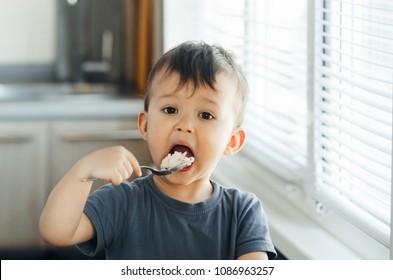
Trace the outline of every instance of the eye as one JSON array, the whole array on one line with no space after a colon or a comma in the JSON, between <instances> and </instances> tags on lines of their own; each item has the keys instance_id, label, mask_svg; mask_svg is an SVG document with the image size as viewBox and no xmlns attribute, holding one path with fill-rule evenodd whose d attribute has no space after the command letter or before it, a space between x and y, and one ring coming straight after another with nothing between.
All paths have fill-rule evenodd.
<instances>
[{"instance_id":1,"label":"eye","mask_svg":"<svg viewBox=\"0 0 393 280\"><path fill-rule=\"evenodd\" d=\"M165 107L163 110L164 113L169 114L173 114L177 113L177 109L173 107Z\"/></svg>"},{"instance_id":2,"label":"eye","mask_svg":"<svg viewBox=\"0 0 393 280\"><path fill-rule=\"evenodd\" d=\"M214 119L214 117L211 113L205 112L203 112L199 114L199 117L205 120L210 120Z\"/></svg>"}]
</instances>

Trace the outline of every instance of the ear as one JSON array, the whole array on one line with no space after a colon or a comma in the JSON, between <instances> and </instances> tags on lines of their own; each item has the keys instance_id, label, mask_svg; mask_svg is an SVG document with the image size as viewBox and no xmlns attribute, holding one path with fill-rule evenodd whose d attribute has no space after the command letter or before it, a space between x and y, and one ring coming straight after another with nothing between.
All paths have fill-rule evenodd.
<instances>
[{"instance_id":1,"label":"ear","mask_svg":"<svg viewBox=\"0 0 393 280\"><path fill-rule=\"evenodd\" d=\"M146 140L147 136L147 112L145 111L141 112L140 112L138 116L138 129L141 134L141 135L144 140Z\"/></svg>"},{"instance_id":2,"label":"ear","mask_svg":"<svg viewBox=\"0 0 393 280\"><path fill-rule=\"evenodd\" d=\"M243 129L239 128L237 128L232 135L228 143L224 152L225 155L232 155L236 153L241 150L245 143L246 135L245 131Z\"/></svg>"}]
</instances>

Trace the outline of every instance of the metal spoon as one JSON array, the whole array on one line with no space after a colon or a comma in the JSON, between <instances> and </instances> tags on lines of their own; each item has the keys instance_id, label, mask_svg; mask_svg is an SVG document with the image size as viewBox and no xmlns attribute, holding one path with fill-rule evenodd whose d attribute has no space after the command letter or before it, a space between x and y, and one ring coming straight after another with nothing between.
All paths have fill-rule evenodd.
<instances>
[{"instance_id":1,"label":"metal spoon","mask_svg":"<svg viewBox=\"0 0 393 280\"><path fill-rule=\"evenodd\" d=\"M171 174L179 171L186 167L191 165L193 163L191 162L186 162L179 165L169 169L163 169L159 170L151 167L149 166L141 166L141 170L142 169L150 170L154 175L160 176L163 176Z\"/></svg>"},{"instance_id":2,"label":"metal spoon","mask_svg":"<svg viewBox=\"0 0 393 280\"><path fill-rule=\"evenodd\" d=\"M142 170L143 169L148 170L152 172L155 175L159 176L163 176L171 174L177 172L190 165L191 165L192 162L186 162L179 165L169 169L165 169L159 170L149 166L140 166ZM98 180L100 178L96 178L95 177L91 178L86 178L81 180L82 182L86 182Z\"/></svg>"}]
</instances>

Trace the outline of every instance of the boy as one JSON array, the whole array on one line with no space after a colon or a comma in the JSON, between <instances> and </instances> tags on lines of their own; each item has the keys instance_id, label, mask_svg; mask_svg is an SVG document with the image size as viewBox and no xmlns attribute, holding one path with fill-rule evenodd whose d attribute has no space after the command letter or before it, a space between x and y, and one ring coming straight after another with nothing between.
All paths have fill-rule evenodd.
<instances>
[{"instance_id":1,"label":"boy","mask_svg":"<svg viewBox=\"0 0 393 280\"><path fill-rule=\"evenodd\" d=\"M186 42L164 54L152 69L149 77L144 110L138 117L138 127L143 139L147 142L154 164L159 166L168 153L181 152L195 158L193 164L174 174L159 177L151 175L129 182L125 181L134 173L138 176L143 176L137 160L132 153L122 147L110 147L96 151L80 159L58 183L50 195L41 216L40 229L43 238L54 245L67 246L78 244L78 248L87 255L93 255L105 248L107 259L261 259L274 258L276 254L269 236L268 226L260 202L254 195L230 188L224 188L209 178L222 155L233 155L241 149L245 140L245 133L241 126L247 94L247 84L239 67L225 50L218 46L212 46L202 43ZM82 181L92 177L104 179L112 183L97 190L89 197L92 183Z\"/></svg>"}]
</instances>

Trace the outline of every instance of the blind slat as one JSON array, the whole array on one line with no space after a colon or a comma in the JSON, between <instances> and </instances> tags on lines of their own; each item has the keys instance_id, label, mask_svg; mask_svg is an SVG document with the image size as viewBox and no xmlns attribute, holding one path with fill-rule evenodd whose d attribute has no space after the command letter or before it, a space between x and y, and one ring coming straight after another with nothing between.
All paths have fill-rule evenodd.
<instances>
[{"instance_id":1,"label":"blind slat","mask_svg":"<svg viewBox=\"0 0 393 280\"><path fill-rule=\"evenodd\" d=\"M348 83L354 87L361 89L376 95L390 99L392 98L392 93L391 88L388 87L392 84L387 84L387 85L386 89L376 88L369 85L358 79L354 79L348 76L348 74L341 73L337 73L326 68L326 67L322 67L318 69L322 75L328 76L329 77L333 77L340 80L342 82ZM392 70L393 72L393 67Z\"/></svg>"},{"instance_id":2,"label":"blind slat","mask_svg":"<svg viewBox=\"0 0 393 280\"><path fill-rule=\"evenodd\" d=\"M391 22L378 20L379 17L374 19L370 18L370 14L361 16L359 15L355 15L343 12L344 11L325 9L327 8L323 8L318 11L325 13L324 14L330 15L334 15L339 16L343 18L348 18L349 20L356 21L361 21L361 22L371 26L377 26L382 25L384 28L385 26L388 28L393 25L393 19Z\"/></svg>"},{"instance_id":3,"label":"blind slat","mask_svg":"<svg viewBox=\"0 0 393 280\"><path fill-rule=\"evenodd\" d=\"M360 7L365 8L368 10L372 10L374 9L378 11L376 12L393 12L393 6L390 0L380 1L372 0L368 1L364 0L358 1L354 0L348 1L350 0L327 0L325 1L331 2L335 2L341 4L345 4L353 6L357 6Z\"/></svg>"},{"instance_id":4,"label":"blind slat","mask_svg":"<svg viewBox=\"0 0 393 280\"><path fill-rule=\"evenodd\" d=\"M253 151L253 155L259 155L256 157L257 162L261 163L266 168L284 178L285 180L294 184L301 185L304 176L300 175L304 172L304 167L295 163L291 161L284 155L278 150L270 148L266 145L264 149L261 144L267 144L262 142L248 141L246 145L248 149L245 151L249 152Z\"/></svg>"},{"instance_id":5,"label":"blind slat","mask_svg":"<svg viewBox=\"0 0 393 280\"><path fill-rule=\"evenodd\" d=\"M378 189L385 192L386 194L390 194L389 186L390 188L390 176L389 172L386 174L383 169L382 171L372 167L371 165L368 165L364 162L355 162L351 161L351 156L344 152L340 151L340 153L332 153L324 149L320 149L319 154L326 162L327 159L344 170L349 174L357 177L362 180L366 182L371 186L373 186Z\"/></svg>"},{"instance_id":6,"label":"blind slat","mask_svg":"<svg viewBox=\"0 0 393 280\"><path fill-rule=\"evenodd\" d=\"M318 114L319 120L316 120L316 125L317 125L316 129L321 129L322 126L330 127L333 131L338 130L338 138L347 136L348 137L353 138L367 144L367 145L371 146L380 151L387 154L391 154L391 148L389 144L392 143L388 140L384 140L374 135L363 129L354 127L349 124L347 124L334 120L330 119L324 114Z\"/></svg>"},{"instance_id":7,"label":"blind slat","mask_svg":"<svg viewBox=\"0 0 393 280\"><path fill-rule=\"evenodd\" d=\"M368 215L361 217L356 217L356 221L364 226L368 228L368 225L364 224L365 220L371 224L376 222L383 226L384 228L388 228L390 220L389 211L389 206L384 207L379 205L370 205L370 201L365 202L361 199L357 199L352 193L335 189L334 187L338 182L334 181L324 173L319 173L321 181L317 182L317 189L319 186L318 192L321 194L327 195L325 202L328 200L330 195L334 195L339 202L334 205L330 204L330 208L334 209L342 207L342 203L348 204L347 206L351 205L352 209L360 209ZM388 243L388 239L383 238L383 241ZM345 215L352 214L354 213L341 213ZM369 207L364 207L365 203ZM332 200L327 203L332 203Z\"/></svg>"},{"instance_id":8,"label":"blind slat","mask_svg":"<svg viewBox=\"0 0 393 280\"><path fill-rule=\"evenodd\" d=\"M349 59L354 62L358 61L368 65L371 66L376 66L381 68L390 71L392 67L389 63L386 63L386 61L393 59L393 54L387 54L381 55L381 59L377 60L368 59L363 56L356 54L340 49L334 48L329 45L326 43L317 42L316 45L316 49L320 50L321 51L316 53L317 57L325 54L325 52L329 52L334 55ZM330 57L329 60L331 59Z\"/></svg>"},{"instance_id":9,"label":"blind slat","mask_svg":"<svg viewBox=\"0 0 393 280\"><path fill-rule=\"evenodd\" d=\"M320 181L318 182L323 182L324 186L329 188L332 190L338 191L341 195L357 205L363 207L364 210L368 212L372 215L377 219L383 222L388 226L390 221L389 208L389 201L386 200L387 195L381 194L375 194L373 195L368 192L362 192L361 187L363 181L356 180L356 178L349 180L345 178L332 178L331 176L327 176L326 172L317 172L316 174ZM326 170L331 170L329 165L324 164L323 167ZM365 189L370 190L366 185ZM339 184L340 188L333 187L338 186ZM358 195L354 195L355 192ZM356 188L353 187L355 184Z\"/></svg>"},{"instance_id":10,"label":"blind slat","mask_svg":"<svg viewBox=\"0 0 393 280\"><path fill-rule=\"evenodd\" d=\"M384 40L382 41L389 40L387 41L393 40L393 37L388 36L384 35L380 35L373 33L366 32L366 26L362 25L361 27L363 28L362 30L358 29L354 23L353 25L353 21L351 22L349 26L344 24L343 22L337 23L337 24L329 22L328 20L320 20L315 23L323 25L327 28L335 28L346 31L349 31L356 34L356 33L365 37L371 37L371 39ZM388 31L389 32L391 27L390 24L386 24L386 31L385 28L384 30L385 26L382 25L384 24L380 24L380 27L383 27L382 30L387 32L385 32L385 35Z\"/></svg>"},{"instance_id":11,"label":"blind slat","mask_svg":"<svg viewBox=\"0 0 393 280\"><path fill-rule=\"evenodd\" d=\"M249 140L248 142L253 143L251 144L258 145L268 147L268 149L273 149L278 152L279 152L279 154L288 159L290 159L295 165L298 161L301 163L305 161L304 159L304 155L301 154L299 150L303 150L298 148L297 147L293 149L292 147L287 145L283 142L278 141L278 139L271 136L269 135L264 136L266 137L259 137L257 141L255 140ZM255 153L255 150L253 150L253 153Z\"/></svg>"},{"instance_id":12,"label":"blind slat","mask_svg":"<svg viewBox=\"0 0 393 280\"><path fill-rule=\"evenodd\" d=\"M318 58L322 61L329 61L330 65L334 65L342 71L347 71L352 73L350 74L356 75L359 79L359 77L364 78L373 82L378 82L386 84L387 87L392 84L392 79L391 75L389 75L391 71L393 69L393 65L391 69L387 69L385 73L386 73L385 77L381 77L379 73L379 75L373 72L371 72L370 68L366 68L364 72L356 71L358 70L354 67L349 66L335 59L333 59L327 55L323 54L317 54ZM367 64L363 66L367 66L371 67L374 65L372 65ZM358 65L361 63L353 63L353 65Z\"/></svg>"},{"instance_id":13,"label":"blind slat","mask_svg":"<svg viewBox=\"0 0 393 280\"><path fill-rule=\"evenodd\" d=\"M383 124L379 124L373 120L369 120L369 122L365 122L363 119L356 116L352 116L354 112L344 112L344 110L336 108L327 104L321 104L316 105L316 109L327 112L335 114L334 123L339 123L337 122L348 124L348 128L358 128L364 131L389 141L392 139L392 134L390 130L390 126ZM326 120L326 114L322 114L323 121L332 122L332 119Z\"/></svg>"},{"instance_id":14,"label":"blind slat","mask_svg":"<svg viewBox=\"0 0 393 280\"><path fill-rule=\"evenodd\" d=\"M355 153L360 155L366 159L381 165L386 168L390 168L391 160L390 155L383 153L376 149L372 147L370 147L359 141L355 141L354 139L347 139L343 137L338 137L338 135L332 136L333 133L326 128L323 127L319 129L323 134L328 136L326 137L319 134L316 137L315 142L320 146L326 147L330 150L337 152L341 151L336 147L338 146L343 147L354 152Z\"/></svg>"},{"instance_id":15,"label":"blind slat","mask_svg":"<svg viewBox=\"0 0 393 280\"><path fill-rule=\"evenodd\" d=\"M392 124L392 120L389 114L369 105L365 101L356 100L356 106L353 105L353 101L351 97L351 103L345 102L337 97L324 91L323 90L320 94L321 97L328 102L337 104L337 106L344 108L365 116L367 118L371 119L376 122L386 125L391 126Z\"/></svg>"},{"instance_id":16,"label":"blind slat","mask_svg":"<svg viewBox=\"0 0 393 280\"><path fill-rule=\"evenodd\" d=\"M322 35L327 39L331 40L335 40L341 43L349 44L353 46L358 47L364 50L365 51L369 51L387 55L388 55L392 54L387 49L392 48L393 44L389 42L389 44L385 43L383 39L379 39L378 45L380 46L384 43L390 46L382 47L373 47L366 44L362 44L355 41L349 41L351 40L340 38L342 37L335 36L325 32L322 32Z\"/></svg>"},{"instance_id":17,"label":"blind slat","mask_svg":"<svg viewBox=\"0 0 393 280\"><path fill-rule=\"evenodd\" d=\"M327 90L331 89L338 92L342 93L352 98L359 100L385 112L391 114L393 110L393 109L389 101L389 99L383 100L377 98L378 96L377 97L376 95L374 99L373 93L366 93L370 96L366 96L366 94L363 94L354 90L350 90L341 86L339 83L330 81L328 78L316 78L317 86L318 84L321 88L325 88Z\"/></svg>"}]
</instances>

